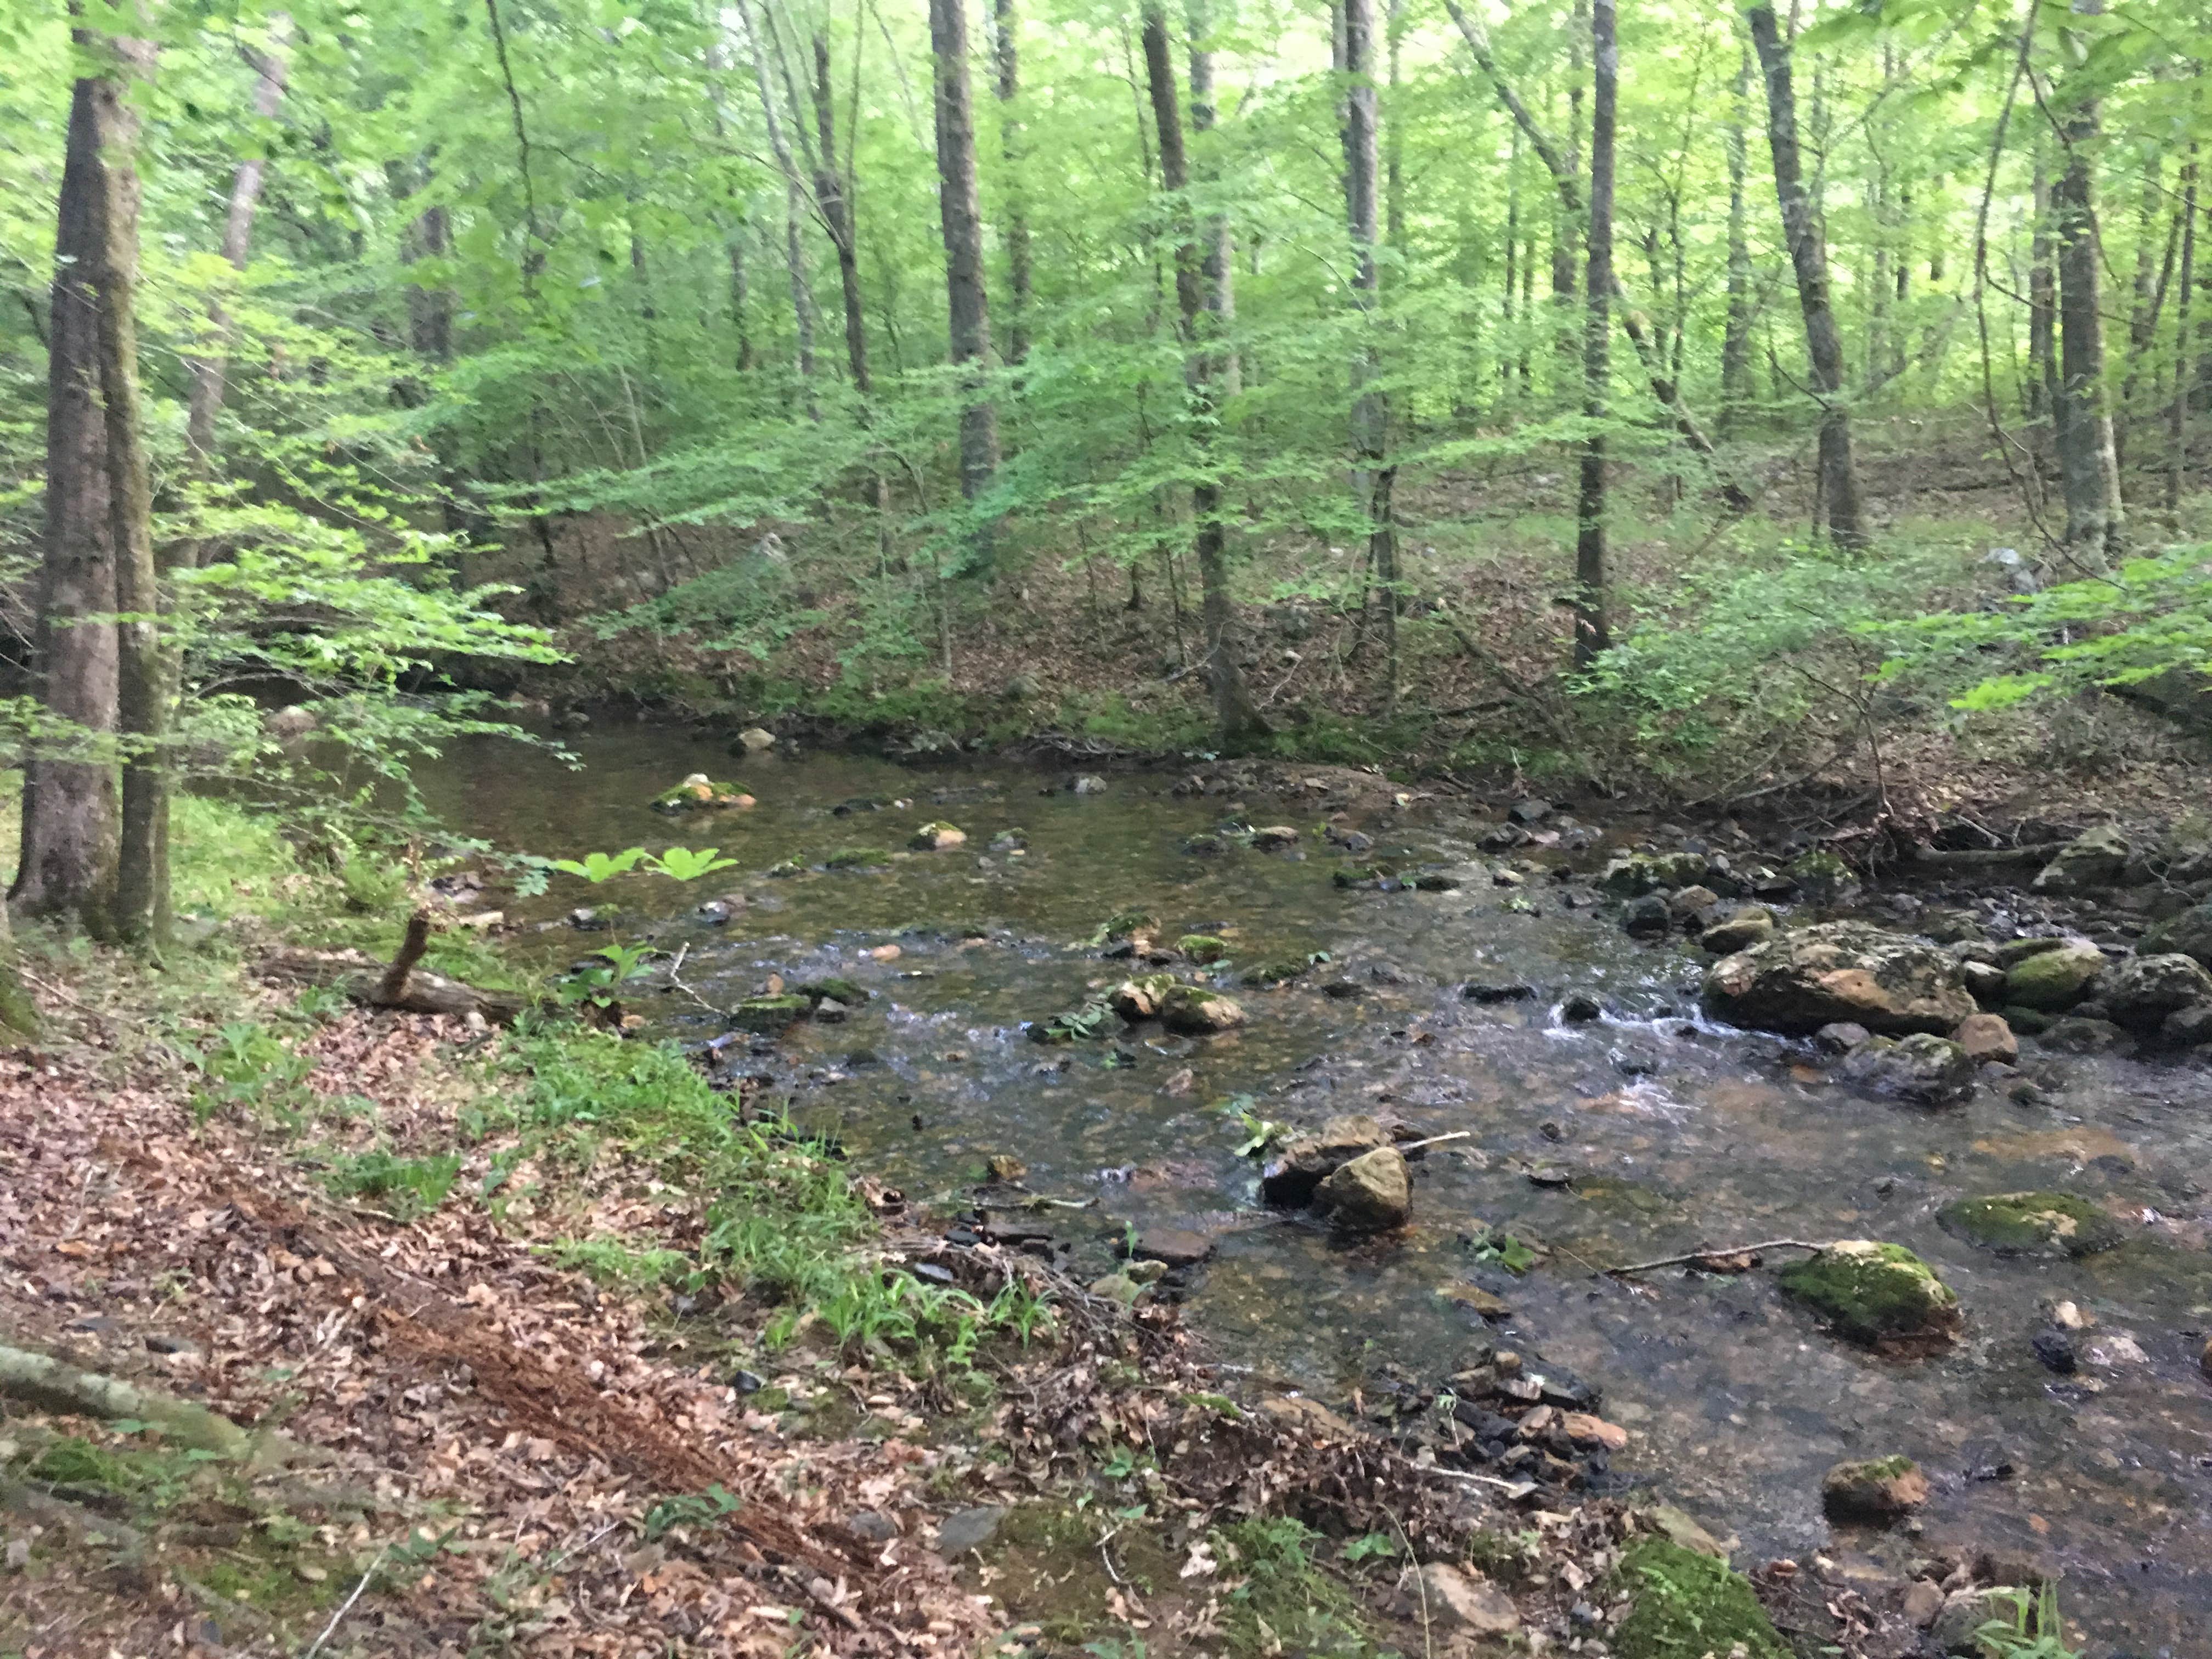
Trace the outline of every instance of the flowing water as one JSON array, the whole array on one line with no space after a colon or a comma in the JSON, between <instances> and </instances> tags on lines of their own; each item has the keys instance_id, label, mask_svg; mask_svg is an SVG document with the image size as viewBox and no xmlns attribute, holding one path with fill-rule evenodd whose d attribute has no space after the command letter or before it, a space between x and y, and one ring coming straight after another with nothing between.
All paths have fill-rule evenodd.
<instances>
[{"instance_id":1,"label":"flowing water","mask_svg":"<svg viewBox=\"0 0 2212 1659\"><path fill-rule=\"evenodd\" d=\"M1493 886L1462 825L1376 823L1376 853L1463 868L1473 879L1454 892L1339 890L1309 813L1300 850L1192 857L1182 840L1214 825L1228 802L1170 796L1167 775L1115 775L1103 794L1074 796L1036 770L921 769L836 755L726 760L718 744L647 726L579 738L582 772L510 747L468 748L422 781L449 820L544 854L714 842L740 866L690 888L637 877L592 890L567 880L524 913L545 920L586 902L623 906L616 937L684 949L682 979L708 1003L726 1007L767 981L844 975L874 994L849 1019L730 1049L868 1170L921 1199L969 1205L993 1155L1020 1160L1030 1191L1096 1204L1048 1218L1101 1272L1124 1227L1173 1226L1218 1236L1185 1310L1225 1359L1335 1401L1389 1372L1434 1382L1486 1328L1446 1293L1475 1283L1509 1302L1510 1339L1603 1388L1607 1414L1637 1436L1614 1468L1645 1480L1757 1558L1863 1550L1893 1568L1941 1546L2055 1562L2069 1615L2100 1654L2212 1655L2212 1391L2196 1361L2212 1310L2212 1074L2108 1059L2029 1058L2049 1097L2022 1106L1990 1090L1939 1111L1865 1096L1827 1077L1802 1048L1700 1021L1692 995L1703 960L1688 945L1640 944L1538 875L1523 890ZM1879 1358L1826 1336L1762 1274L1603 1279L1594 1269L1729 1242L1863 1237L1905 1243L1935 1265L1966 1304L1967 1334L1949 1352L1915 1362ZM1298 985L1260 992L1223 980L1251 1016L1240 1031L1192 1041L1141 1028L1055 1048L1030 1042L1022 1025L1076 1007L1122 975L1088 940L1109 913L1134 905L1182 931L1224 933L1244 962L1318 950L1331 958ZM1263 1210L1242 1121L1216 1103L1241 1095L1263 1116L1301 1127L1349 1110L1401 1120L1424 1135L1471 1132L1417 1161L1413 1224L1401 1236L1348 1246L1306 1220ZM2076 1262L2003 1259L1949 1237L1933 1218L1954 1197L2043 1187L2081 1192L2129 1220L2126 1244ZM1832 1534L1820 1513L1819 1479L1833 1461L1905 1452L1936 1484L1921 1536ZM898 849L925 820L963 827L966 847L773 880L769 866L854 846ZM668 820L645 803L690 771L741 777L756 810ZM2046 1371L2028 1341L2059 1299L2090 1314L2076 1376ZM1525 1277L1475 1260L1468 1239L1478 1221L1537 1242L1549 1252ZM727 1029L673 992L649 1004L655 1023L690 1039ZM1534 999L1481 1005L1461 995L1467 981L1528 982ZM556 927L525 945L558 960L605 940ZM1556 1005L1570 989L1597 994L1606 1020L1562 1024ZM725 890L750 901L726 926L709 925L692 907ZM984 850L1007 829L1027 834L1024 856ZM856 797L909 803L837 816ZM1255 800L1255 822L1282 822L1288 808Z\"/></svg>"}]
</instances>

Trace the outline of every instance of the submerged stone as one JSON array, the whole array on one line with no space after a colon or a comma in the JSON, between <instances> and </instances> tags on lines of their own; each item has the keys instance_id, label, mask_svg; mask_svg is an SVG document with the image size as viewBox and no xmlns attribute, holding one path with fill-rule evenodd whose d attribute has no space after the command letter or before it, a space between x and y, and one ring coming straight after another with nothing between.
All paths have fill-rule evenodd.
<instances>
[{"instance_id":1,"label":"submerged stone","mask_svg":"<svg viewBox=\"0 0 2212 1659\"><path fill-rule=\"evenodd\" d=\"M1924 1104L1942 1104L1962 1099L1972 1091L1977 1063L1960 1042L1925 1033L1915 1033L1901 1038L1873 1037L1850 1050L1842 1069L1846 1077L1879 1092Z\"/></svg>"},{"instance_id":2,"label":"submerged stone","mask_svg":"<svg viewBox=\"0 0 2212 1659\"><path fill-rule=\"evenodd\" d=\"M1784 1293L1805 1304L1846 1338L1871 1346L1885 1342L1947 1339L1955 1334L1962 1323L1958 1297L1919 1257L1900 1245L1864 1240L1840 1242L1782 1270L1778 1281Z\"/></svg>"},{"instance_id":3,"label":"submerged stone","mask_svg":"<svg viewBox=\"0 0 2212 1659\"><path fill-rule=\"evenodd\" d=\"M827 854L823 860L823 868L830 870L846 870L866 868L885 865L891 856L884 849L867 847L852 846L837 848Z\"/></svg>"},{"instance_id":4,"label":"submerged stone","mask_svg":"<svg viewBox=\"0 0 2212 1659\"><path fill-rule=\"evenodd\" d=\"M1747 1580L1722 1561L1659 1537L1638 1541L1626 1551L1608 1582L1608 1599L1626 1597L1632 1605L1612 1634L1610 1648L1618 1659L1703 1659L1741 1653L1744 1659L1792 1659Z\"/></svg>"},{"instance_id":5,"label":"submerged stone","mask_svg":"<svg viewBox=\"0 0 2212 1659\"><path fill-rule=\"evenodd\" d=\"M944 850L964 845L967 840L966 832L948 822L933 822L919 828L910 838L908 845L916 850Z\"/></svg>"},{"instance_id":6,"label":"submerged stone","mask_svg":"<svg viewBox=\"0 0 2212 1659\"><path fill-rule=\"evenodd\" d=\"M850 1006L856 1006L869 1000L872 994L866 988L849 979L838 976L830 976L795 985L791 989L797 994L816 1003L826 1000L835 1000Z\"/></svg>"},{"instance_id":7,"label":"submerged stone","mask_svg":"<svg viewBox=\"0 0 2212 1659\"><path fill-rule=\"evenodd\" d=\"M1245 969L1240 976L1242 984L1255 987L1265 987L1279 985L1300 977L1316 965L1314 955L1310 953L1267 960L1258 963Z\"/></svg>"},{"instance_id":8,"label":"submerged stone","mask_svg":"<svg viewBox=\"0 0 2212 1659\"><path fill-rule=\"evenodd\" d=\"M1105 939L1109 942L1138 935L1157 933L1161 925L1159 919L1150 912L1131 907L1115 912L1104 922L1103 930Z\"/></svg>"},{"instance_id":9,"label":"submerged stone","mask_svg":"<svg viewBox=\"0 0 2212 1659\"><path fill-rule=\"evenodd\" d=\"M1178 937L1173 948L1198 963L1212 963L1226 960L1231 953L1228 942L1215 934L1189 933Z\"/></svg>"},{"instance_id":10,"label":"submerged stone","mask_svg":"<svg viewBox=\"0 0 2212 1659\"><path fill-rule=\"evenodd\" d=\"M1784 933L1721 959L1708 970L1702 990L1705 1006L1714 1017L1741 1025L1806 1036L1832 1022L1856 1023L1878 1034L1948 1033L1978 1008L1953 957L1929 941L1858 922L1833 922Z\"/></svg>"},{"instance_id":11,"label":"submerged stone","mask_svg":"<svg viewBox=\"0 0 2212 1659\"><path fill-rule=\"evenodd\" d=\"M2110 1249L2121 1241L2123 1229L2114 1218L2086 1199L2063 1192L2027 1191L1961 1200L1941 1210L1936 1218L1945 1230L1966 1241L2005 1254L2043 1253L2078 1257Z\"/></svg>"}]
</instances>

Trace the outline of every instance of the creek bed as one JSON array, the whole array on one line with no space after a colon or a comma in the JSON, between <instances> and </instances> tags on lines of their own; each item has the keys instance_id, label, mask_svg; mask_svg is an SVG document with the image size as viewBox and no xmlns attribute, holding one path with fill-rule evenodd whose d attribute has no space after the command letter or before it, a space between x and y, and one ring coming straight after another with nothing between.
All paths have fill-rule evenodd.
<instances>
[{"instance_id":1,"label":"creek bed","mask_svg":"<svg viewBox=\"0 0 2212 1659\"><path fill-rule=\"evenodd\" d=\"M582 772L507 744L465 745L421 780L430 801L458 825L549 856L672 842L719 846L739 867L691 887L627 878L595 890L566 879L523 912L548 920L581 902L619 904L618 937L684 948L684 982L721 1007L766 980L848 976L872 994L840 1024L802 1024L747 1066L768 1073L804 1123L836 1134L856 1164L923 1200L969 1204L993 1156L1018 1159L1030 1191L1097 1204L1048 1218L1082 1261L1103 1261L1126 1227L1194 1230L1218 1241L1188 1293L1187 1316L1229 1361L1336 1401L1381 1375L1436 1382L1479 1337L1504 1335L1595 1382L1635 1441L1615 1462L1760 1558L1859 1552L1894 1570L1942 1546L2056 1565L2069 1620L2099 1653L2212 1654L2212 1392L2196 1360L2212 1314L2212 1073L2096 1056L2027 1056L2048 1097L2026 1106L1981 1088L1966 1104L1934 1110L1868 1096L1832 1078L1807 1048L1700 1019L1692 993L1705 959L1688 944L1632 942L1612 916L1534 875L1523 888L1491 886L1466 828L1412 811L1376 816L1375 856L1468 870L1478 878L1455 891L1342 890L1313 810L1257 798L1245 816L1301 830L1296 848L1185 853L1232 803L1169 794L1174 774L1113 775L1103 793L1069 793L1065 770L911 767L836 754L733 760L695 735L641 725L574 738ZM1935 1358L1888 1360L1837 1341L1776 1291L1772 1273L1601 1278L1595 1268L1738 1241L1866 1237L1905 1243L1937 1268L1966 1304L1964 1339ZM1158 915L1167 933L1223 933L1242 963L1322 951L1328 963L1279 990L1224 982L1251 1017L1237 1032L1192 1040L1141 1027L1057 1048L1030 1042L1023 1024L1079 1007L1124 971L1085 942L1110 913L1133 906ZM1218 1103L1242 1096L1261 1115L1304 1128L1340 1112L1375 1112L1428 1135L1470 1131L1416 1164L1413 1224L1400 1236L1353 1244L1261 1205L1243 1120ZM1952 1238L1934 1218L1955 1198L2032 1188L2075 1191L2126 1219L2121 1246L2078 1261L2002 1257ZM1832 1532L1820 1514L1820 1476L1832 1462L1896 1453L1914 1456L1935 1484L1922 1534ZM752 811L665 817L647 803L692 771L736 778L759 800ZM2049 1304L2064 1299L2091 1314L2074 1376L2045 1370L2029 1346ZM1538 1242L1547 1254L1520 1277L1469 1248L1479 1222ZM770 866L860 847L896 854L874 866L767 879ZM693 1039L726 1030L673 993L647 1005L657 1024ZM1490 1328L1446 1293L1472 1284L1505 1299L1511 1316ZM556 927L520 946L558 961L605 940ZM932 820L959 824L965 847L907 854L908 836ZM1608 1018L1564 1024L1557 1004L1571 990L1596 994ZM1528 999L1480 1004L1460 994L1469 980L1534 987ZM692 907L726 890L749 902L719 927ZM1026 835L1023 855L986 850L1007 830Z\"/></svg>"}]
</instances>

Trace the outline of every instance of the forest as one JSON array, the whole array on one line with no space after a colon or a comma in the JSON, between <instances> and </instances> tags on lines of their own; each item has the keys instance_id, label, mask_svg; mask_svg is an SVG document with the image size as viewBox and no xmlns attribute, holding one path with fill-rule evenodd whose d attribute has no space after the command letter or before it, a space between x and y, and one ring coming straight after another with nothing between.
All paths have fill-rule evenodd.
<instances>
[{"instance_id":1,"label":"forest","mask_svg":"<svg viewBox=\"0 0 2212 1659\"><path fill-rule=\"evenodd\" d=\"M0 26L0 1656L148 1652L1374 1654L2183 1656L2210 1620L2212 818L2212 11L2172 0L26 0Z\"/></svg>"}]
</instances>

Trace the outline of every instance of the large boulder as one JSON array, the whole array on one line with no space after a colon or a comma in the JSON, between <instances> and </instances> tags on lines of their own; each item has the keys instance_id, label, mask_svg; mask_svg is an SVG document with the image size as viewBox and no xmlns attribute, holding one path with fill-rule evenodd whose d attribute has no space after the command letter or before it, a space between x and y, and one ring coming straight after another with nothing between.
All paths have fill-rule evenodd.
<instances>
[{"instance_id":1,"label":"large boulder","mask_svg":"<svg viewBox=\"0 0 2212 1659\"><path fill-rule=\"evenodd\" d=\"M1347 1231L1379 1231L1403 1225L1410 1216L1410 1179L1405 1158L1393 1146L1382 1146L1343 1164L1320 1182L1314 1194L1314 1205L1328 1215L1333 1225Z\"/></svg>"},{"instance_id":2,"label":"large boulder","mask_svg":"<svg viewBox=\"0 0 2212 1659\"><path fill-rule=\"evenodd\" d=\"M1873 1091L1924 1104L1945 1104L1965 1097L1972 1091L1977 1063L1959 1042L1921 1031L1900 1038L1875 1037L1850 1050L1843 1066L1844 1075Z\"/></svg>"},{"instance_id":3,"label":"large boulder","mask_svg":"<svg viewBox=\"0 0 2212 1659\"><path fill-rule=\"evenodd\" d=\"M1715 963L1705 976L1702 997L1708 1013L1739 1025L1806 1036L1831 1023L1850 1022L1881 1034L1948 1033L1978 1009L1954 959L1933 943L1863 923L1845 921L1824 924L1775 936Z\"/></svg>"},{"instance_id":4,"label":"large boulder","mask_svg":"<svg viewBox=\"0 0 2212 1659\"><path fill-rule=\"evenodd\" d=\"M2197 1004L2212 1003L2212 974L2191 956L2178 951L2126 957L2106 965L2088 988L2091 995L2105 1005L2113 1023L2138 1032L2155 1029L2170 1015Z\"/></svg>"},{"instance_id":5,"label":"large boulder","mask_svg":"<svg viewBox=\"0 0 2212 1659\"><path fill-rule=\"evenodd\" d=\"M1318 1132L1297 1137L1283 1144L1262 1167L1261 1197L1270 1204L1295 1206L1309 1202L1321 1182L1343 1164L1370 1152L1392 1144L1386 1127L1370 1115L1346 1115L1329 1119Z\"/></svg>"},{"instance_id":6,"label":"large boulder","mask_svg":"<svg viewBox=\"0 0 2212 1659\"><path fill-rule=\"evenodd\" d=\"M2100 949L2088 939L2060 939L2008 963L2004 990L2004 1004L2056 1012L2069 1007L2087 995L2088 984L2103 971L2106 961Z\"/></svg>"},{"instance_id":7,"label":"large boulder","mask_svg":"<svg viewBox=\"0 0 2212 1659\"><path fill-rule=\"evenodd\" d=\"M1778 1280L1784 1293L1805 1304L1843 1336L1867 1345L1946 1340L1956 1334L1962 1322L1958 1297L1917 1255L1901 1246L1871 1241L1840 1241L1783 1270Z\"/></svg>"},{"instance_id":8,"label":"large boulder","mask_svg":"<svg viewBox=\"0 0 2212 1659\"><path fill-rule=\"evenodd\" d=\"M2130 855L2128 843L2118 828L2108 824L2094 828L2065 845L2035 878L2033 885L2037 891L2065 893L2110 884L2118 878Z\"/></svg>"},{"instance_id":9,"label":"large boulder","mask_svg":"<svg viewBox=\"0 0 2212 1659\"><path fill-rule=\"evenodd\" d=\"M2142 949L2152 952L2179 952L2191 957L2203 965L2212 969L2212 900L2208 900L2159 922L2148 932L2142 941Z\"/></svg>"}]
</instances>

